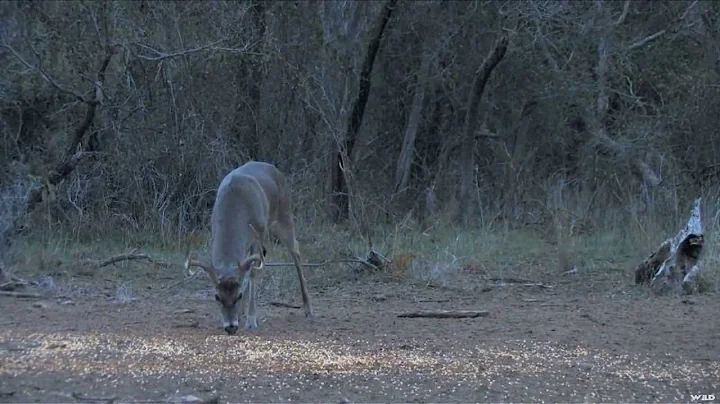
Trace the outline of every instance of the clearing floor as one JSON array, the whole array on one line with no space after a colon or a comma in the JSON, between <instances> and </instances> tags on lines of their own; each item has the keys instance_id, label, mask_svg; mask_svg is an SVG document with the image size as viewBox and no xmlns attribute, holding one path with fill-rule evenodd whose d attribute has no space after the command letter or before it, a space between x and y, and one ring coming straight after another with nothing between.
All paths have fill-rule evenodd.
<instances>
[{"instance_id":1,"label":"clearing floor","mask_svg":"<svg viewBox=\"0 0 720 404\"><path fill-rule=\"evenodd\" d=\"M655 297L632 284L632 276L580 274L533 280L541 285L492 280L470 271L461 274L456 287L431 287L422 283L379 280L372 276L323 287L310 285L316 317L309 321L299 309L270 306L267 298L259 297L259 330L228 336L218 327L218 314L207 280L199 279L165 288L149 286L133 289L133 298L119 301L98 278L71 294L46 291L41 300L0 296L0 402L165 402L198 400L208 402L684 402L693 402L692 394L720 395L720 300L717 293L690 297ZM420 310L488 310L488 317L457 319L397 318L399 311Z\"/></svg>"}]
</instances>

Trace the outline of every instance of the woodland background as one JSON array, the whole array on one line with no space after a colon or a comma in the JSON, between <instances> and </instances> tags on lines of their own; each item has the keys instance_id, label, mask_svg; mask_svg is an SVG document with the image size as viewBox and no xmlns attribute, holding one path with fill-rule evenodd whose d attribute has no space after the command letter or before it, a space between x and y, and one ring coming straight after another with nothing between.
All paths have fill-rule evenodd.
<instances>
[{"instance_id":1,"label":"woodland background","mask_svg":"<svg viewBox=\"0 0 720 404\"><path fill-rule=\"evenodd\" d=\"M705 217L711 227L715 221L720 163L720 3L709 1L361 1L8 1L0 3L0 225L5 255L18 239L54 248L113 239L124 245L181 248L193 233L207 234L215 189L226 172L251 159L276 163L292 184L298 239L318 254L353 237L379 246L401 233L419 237L406 243L420 249L423 234L440 244L438 233L467 231L468 252L478 248L477 233L540 232L562 247L558 262L564 269L577 261L579 237L594 237L590 244L611 238L611 245L637 247L634 259L642 256L685 223L692 199L703 195ZM468 114L475 73L503 37L508 49L488 80L474 114ZM337 184L338 151L343 162L345 184Z\"/></svg>"}]
</instances>

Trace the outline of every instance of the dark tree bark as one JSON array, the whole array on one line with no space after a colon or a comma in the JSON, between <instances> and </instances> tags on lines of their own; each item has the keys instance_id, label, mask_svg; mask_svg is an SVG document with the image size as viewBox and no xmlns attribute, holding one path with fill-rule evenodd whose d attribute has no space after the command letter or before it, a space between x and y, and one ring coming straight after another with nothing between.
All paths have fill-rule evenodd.
<instances>
[{"instance_id":1,"label":"dark tree bark","mask_svg":"<svg viewBox=\"0 0 720 404\"><path fill-rule=\"evenodd\" d=\"M26 215L32 213L38 205L54 192L51 190L71 174L79 163L84 152L88 151L91 146L94 142L89 139L83 142L87 134L94 123L98 106L102 103L103 97L103 92L102 87L104 84L106 71L113 56L118 53L119 47L115 46L111 46L101 65L97 75L97 79L93 96L88 99L80 98L86 105L87 110L84 118L80 125L74 131L73 137L65 153L62 161L57 164L55 168L49 171L46 177L46 182L39 188L32 191L28 197L26 209ZM15 232L22 228L21 220L25 217L20 217L15 222L13 227Z\"/></svg>"},{"instance_id":2,"label":"dark tree bark","mask_svg":"<svg viewBox=\"0 0 720 404\"><path fill-rule=\"evenodd\" d=\"M470 189L472 185L474 166L474 154L475 130L479 109L479 104L487 82L493 70L499 63L505 55L507 49L508 41L507 37L501 37L494 48L479 68L475 77L470 95L468 101L464 126L463 137L460 159L461 170L460 187L458 195L459 208L457 218L458 222L463 223L467 216L468 211L471 205L470 200Z\"/></svg>"},{"instance_id":3,"label":"dark tree bark","mask_svg":"<svg viewBox=\"0 0 720 404\"><path fill-rule=\"evenodd\" d=\"M371 37L360 74L359 89L356 97L353 101L345 135L341 146L336 138L333 142L333 148L331 170L331 194L332 214L334 221L339 222L347 219L349 212L349 196L347 172L355 144L357 133L361 125L364 112L369 96L373 66L379 49L383 33L398 0L388 0L385 4L381 13L373 28Z\"/></svg>"}]
</instances>

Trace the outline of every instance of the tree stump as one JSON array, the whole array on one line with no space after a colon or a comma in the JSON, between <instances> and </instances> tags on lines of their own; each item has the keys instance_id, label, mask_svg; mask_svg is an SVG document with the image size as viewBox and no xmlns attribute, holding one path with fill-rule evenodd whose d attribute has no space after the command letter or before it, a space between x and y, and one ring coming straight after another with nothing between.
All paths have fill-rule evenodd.
<instances>
[{"instance_id":1,"label":"tree stump","mask_svg":"<svg viewBox=\"0 0 720 404\"><path fill-rule=\"evenodd\" d=\"M653 291L657 294L690 294L704 292L708 287L701 277L702 267L700 262L704 241L700 207L701 198L697 198L693 204L690 217L684 229L679 232L676 236L663 242L657 250L635 268L635 284L645 284L649 283Z\"/></svg>"}]
</instances>

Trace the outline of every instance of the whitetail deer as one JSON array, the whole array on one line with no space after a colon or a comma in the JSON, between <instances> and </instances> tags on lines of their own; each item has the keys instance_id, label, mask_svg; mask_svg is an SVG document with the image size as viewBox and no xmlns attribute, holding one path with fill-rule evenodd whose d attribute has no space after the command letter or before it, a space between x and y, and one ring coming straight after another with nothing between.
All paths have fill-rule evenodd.
<instances>
[{"instance_id":1,"label":"whitetail deer","mask_svg":"<svg viewBox=\"0 0 720 404\"><path fill-rule=\"evenodd\" d=\"M306 317L313 317L313 312L302 269L298 244L296 240L291 212L290 190L284 175L272 164L253 161L231 171L222 181L217 191L211 218L212 248L212 262L207 264L187 258L185 263L186 271L191 266L200 267L206 271L216 289L215 299L219 302L224 330L232 336L238 329L239 304L245 291L247 296L245 329L250 330L257 328L255 301L256 279L263 268L265 252L264 243L268 230L272 230L288 249L297 270Z\"/></svg>"}]
</instances>

